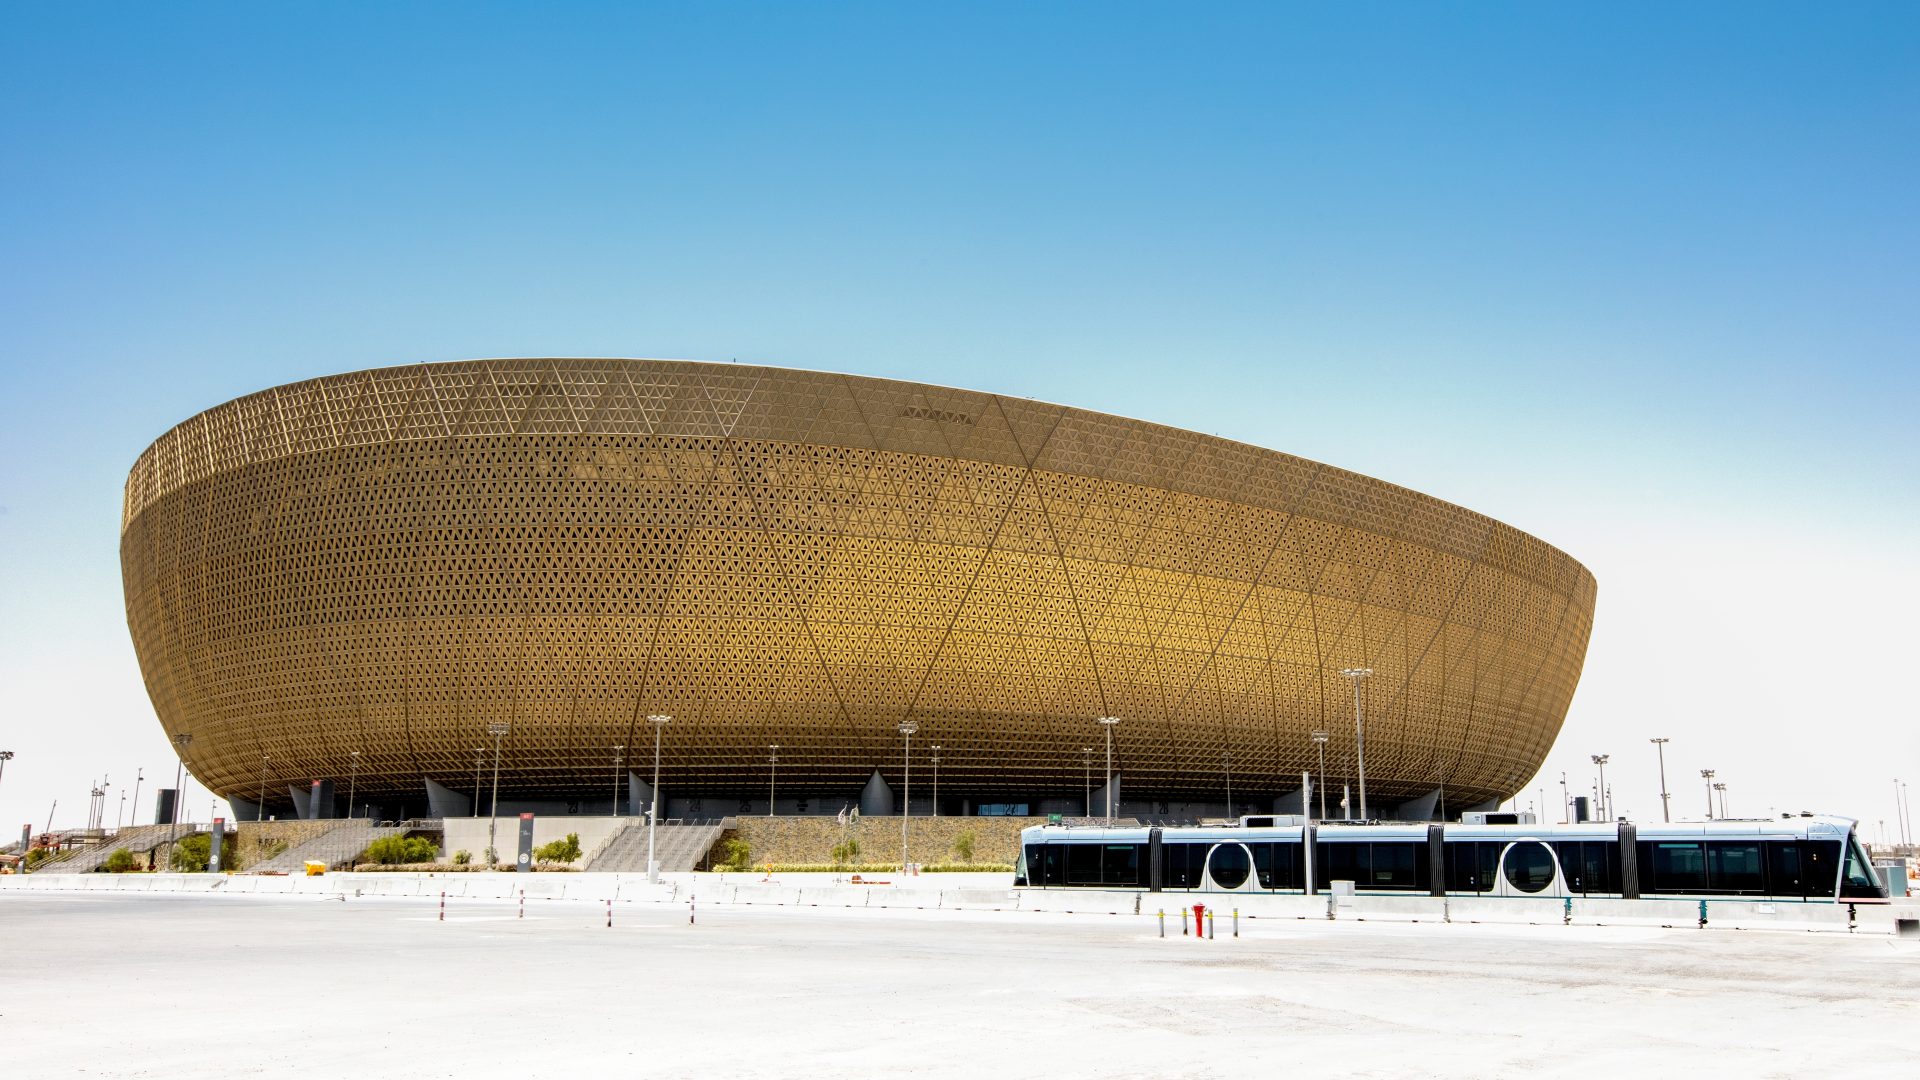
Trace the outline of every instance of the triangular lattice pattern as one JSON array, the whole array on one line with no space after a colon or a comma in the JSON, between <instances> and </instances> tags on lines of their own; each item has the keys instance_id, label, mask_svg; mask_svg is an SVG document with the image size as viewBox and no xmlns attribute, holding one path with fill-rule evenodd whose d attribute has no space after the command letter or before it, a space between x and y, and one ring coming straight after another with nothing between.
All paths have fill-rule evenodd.
<instances>
[{"instance_id":1,"label":"triangular lattice pattern","mask_svg":"<svg viewBox=\"0 0 1920 1080\"><path fill-rule=\"evenodd\" d=\"M664 361L536 359L437 364L354 373L275 388L208 410L162 436L137 462L127 482L122 548L129 621L151 698L169 734L190 733L194 774L217 792L252 793L265 755L273 781L344 777L353 750L365 795L418 794L423 776L460 786L491 722L509 721L502 791L583 796L608 790L612 745L647 743L645 713L672 713L665 785L714 795L763 790L769 743L779 742L783 792L856 793L875 767L897 781L900 719L920 722L916 745L940 744L944 789L981 795L1078 794L1097 715L1122 716L1115 748L1130 794L1184 797L1217 793L1225 753L1242 792L1289 792L1315 760L1309 730L1328 730L1330 779L1348 769L1353 741L1351 686L1338 669L1367 665L1368 782L1381 802L1443 788L1461 804L1508 793L1535 770L1558 731L1580 672L1595 602L1592 575L1563 552L1488 518L1378 480L1227 440L1064 407L932 386L771 368Z\"/></svg>"}]
</instances>

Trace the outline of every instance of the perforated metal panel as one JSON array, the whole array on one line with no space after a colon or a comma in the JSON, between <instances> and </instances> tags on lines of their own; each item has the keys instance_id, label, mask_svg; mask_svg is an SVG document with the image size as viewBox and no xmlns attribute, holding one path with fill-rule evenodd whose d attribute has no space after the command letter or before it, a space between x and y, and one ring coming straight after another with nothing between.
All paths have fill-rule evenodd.
<instances>
[{"instance_id":1,"label":"perforated metal panel","mask_svg":"<svg viewBox=\"0 0 1920 1080\"><path fill-rule=\"evenodd\" d=\"M768 743L779 742L782 792L856 792L875 766L897 783L902 718L921 723L915 747L939 743L944 791L1028 796L1082 791L1082 746L1100 744L1094 717L1119 715L1115 753L1131 796L1212 796L1230 750L1237 791L1279 793L1316 760L1308 731L1330 730L1329 772L1340 774L1353 745L1351 685L1338 669L1366 664L1368 787L1381 802L1445 787L1462 804L1510 792L1536 769L1562 723L1589 640L1595 581L1567 554L1481 515L1360 475L1227 440L1049 404L916 384L760 367L640 360L531 359L450 363L366 371L278 387L205 411L159 438L135 464L127 484L121 544L129 623L150 696L168 734L191 733L192 769L214 791L253 796L265 754L273 781L344 776L357 749L362 796L419 795L423 776L462 787L490 722L507 721L502 794L592 796L607 791L613 746L650 744L645 714L672 713L663 784L719 795L765 791Z\"/></svg>"}]
</instances>

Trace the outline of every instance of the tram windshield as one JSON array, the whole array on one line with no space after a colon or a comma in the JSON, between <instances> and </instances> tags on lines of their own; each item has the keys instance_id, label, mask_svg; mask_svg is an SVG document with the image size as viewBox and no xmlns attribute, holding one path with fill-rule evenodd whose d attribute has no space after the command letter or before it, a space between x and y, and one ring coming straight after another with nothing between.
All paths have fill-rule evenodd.
<instances>
[{"instance_id":1,"label":"tram windshield","mask_svg":"<svg viewBox=\"0 0 1920 1080\"><path fill-rule=\"evenodd\" d=\"M1841 895L1848 897L1877 897L1886 895L1882 888L1882 884L1868 857L1862 848L1857 835L1849 835Z\"/></svg>"}]
</instances>

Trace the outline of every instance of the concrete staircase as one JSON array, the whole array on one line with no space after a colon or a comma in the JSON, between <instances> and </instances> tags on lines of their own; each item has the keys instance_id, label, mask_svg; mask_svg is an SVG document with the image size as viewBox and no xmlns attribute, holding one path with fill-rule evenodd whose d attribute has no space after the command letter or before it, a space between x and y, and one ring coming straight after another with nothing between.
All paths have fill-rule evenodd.
<instances>
[{"instance_id":1,"label":"concrete staircase","mask_svg":"<svg viewBox=\"0 0 1920 1080\"><path fill-rule=\"evenodd\" d=\"M317 837L292 847L278 855L249 867L248 873L303 873L307 861L321 861L330 869L346 868L372 841L413 831L406 827L382 826L363 819L344 820Z\"/></svg>"},{"instance_id":2,"label":"concrete staircase","mask_svg":"<svg viewBox=\"0 0 1920 1080\"><path fill-rule=\"evenodd\" d=\"M135 853L151 851L176 836L181 839L206 830L186 823L176 826L163 824L122 828L112 837L88 846L72 849L66 854L35 869L33 873L62 874L89 873L95 871L117 850L125 849Z\"/></svg>"},{"instance_id":3,"label":"concrete staircase","mask_svg":"<svg viewBox=\"0 0 1920 1080\"><path fill-rule=\"evenodd\" d=\"M701 824L663 823L657 826L655 837L655 857L663 873L695 870L725 831L723 822ZM646 824L633 824L625 827L605 844L584 867L586 871L646 873L648 830Z\"/></svg>"}]
</instances>

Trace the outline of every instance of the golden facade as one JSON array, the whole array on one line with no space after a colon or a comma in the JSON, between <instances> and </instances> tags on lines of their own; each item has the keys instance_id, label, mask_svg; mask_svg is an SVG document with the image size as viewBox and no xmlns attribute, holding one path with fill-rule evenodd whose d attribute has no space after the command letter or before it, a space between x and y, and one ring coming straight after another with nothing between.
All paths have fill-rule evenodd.
<instances>
[{"instance_id":1,"label":"golden facade","mask_svg":"<svg viewBox=\"0 0 1920 1080\"><path fill-rule=\"evenodd\" d=\"M501 793L585 797L608 791L616 745L652 764L648 713L670 713L662 787L722 795L766 790L769 744L778 742L781 793L855 794L875 768L898 787L902 719L916 720L915 779L925 781L925 746L940 745L942 791L990 798L1081 794L1085 747L1102 747L1095 717L1118 716L1114 756L1128 797L1216 797L1229 753L1235 790L1249 800L1292 790L1317 760L1309 731L1329 731L1328 770L1336 791L1353 746L1353 688L1339 669L1366 665L1366 777L1380 806L1443 788L1454 806L1510 794L1537 769L1561 725L1580 672L1595 603L1594 578L1566 553L1487 517L1375 479L1233 441L1024 399L885 380L741 365L632 360L527 359L433 364L358 372L274 388L210 409L166 433L137 460L126 487L121 545L129 624L150 697L169 735L190 734L189 765L210 789L252 799L266 758L273 789L319 777L345 782L356 750L361 797L420 796L423 777L464 788L490 723L506 722Z\"/></svg>"}]
</instances>

